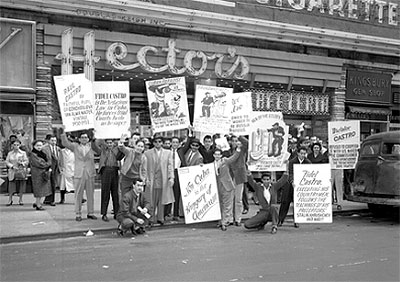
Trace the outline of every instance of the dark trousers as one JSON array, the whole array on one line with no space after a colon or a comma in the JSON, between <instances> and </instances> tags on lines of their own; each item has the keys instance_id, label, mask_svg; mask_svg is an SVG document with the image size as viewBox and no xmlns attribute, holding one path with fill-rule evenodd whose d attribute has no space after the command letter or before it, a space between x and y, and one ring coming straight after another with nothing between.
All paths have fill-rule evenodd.
<instances>
[{"instance_id":1,"label":"dark trousers","mask_svg":"<svg viewBox=\"0 0 400 282\"><path fill-rule=\"evenodd\" d=\"M118 212L119 208L118 184L118 168L114 167L104 167L101 172L101 214L106 216L110 198L110 192L112 198L114 213L115 214Z\"/></svg>"},{"instance_id":2,"label":"dark trousers","mask_svg":"<svg viewBox=\"0 0 400 282\"><path fill-rule=\"evenodd\" d=\"M279 220L282 224L283 223L287 215L291 202L293 202L293 196L294 190L292 184L288 182L288 183L285 184L282 189L281 202L279 212Z\"/></svg>"},{"instance_id":3,"label":"dark trousers","mask_svg":"<svg viewBox=\"0 0 400 282\"><path fill-rule=\"evenodd\" d=\"M249 219L245 221L244 227L248 229L257 228L261 227L268 223L268 221L272 221L272 226L276 226L278 221L278 215L277 211L274 206L273 208L272 206L267 210L261 209L256 215Z\"/></svg>"},{"instance_id":4,"label":"dark trousers","mask_svg":"<svg viewBox=\"0 0 400 282\"><path fill-rule=\"evenodd\" d=\"M248 191L249 193L248 184L246 183L245 182L244 186L242 198L243 210L249 210Z\"/></svg>"},{"instance_id":5,"label":"dark trousers","mask_svg":"<svg viewBox=\"0 0 400 282\"><path fill-rule=\"evenodd\" d=\"M54 203L55 201L55 192L57 187L57 183L56 174L52 171L50 175L50 182L51 190L51 194L45 197L44 202L47 203Z\"/></svg>"},{"instance_id":6,"label":"dark trousers","mask_svg":"<svg viewBox=\"0 0 400 282\"><path fill-rule=\"evenodd\" d=\"M181 193L179 179L178 175L178 171L176 168L174 171L174 181L173 190L175 201L174 203L173 214L174 217L179 217L179 210L181 207Z\"/></svg>"}]
</instances>

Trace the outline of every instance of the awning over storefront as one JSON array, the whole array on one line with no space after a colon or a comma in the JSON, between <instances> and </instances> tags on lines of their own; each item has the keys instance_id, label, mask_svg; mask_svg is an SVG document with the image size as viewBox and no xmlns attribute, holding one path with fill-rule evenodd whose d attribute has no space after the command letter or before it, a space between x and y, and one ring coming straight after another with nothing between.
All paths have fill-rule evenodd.
<instances>
[{"instance_id":1,"label":"awning over storefront","mask_svg":"<svg viewBox=\"0 0 400 282\"><path fill-rule=\"evenodd\" d=\"M391 114L391 110L389 108L375 107L371 107L353 106L349 106L349 109L351 113L373 114L378 115L389 115Z\"/></svg>"}]
</instances>

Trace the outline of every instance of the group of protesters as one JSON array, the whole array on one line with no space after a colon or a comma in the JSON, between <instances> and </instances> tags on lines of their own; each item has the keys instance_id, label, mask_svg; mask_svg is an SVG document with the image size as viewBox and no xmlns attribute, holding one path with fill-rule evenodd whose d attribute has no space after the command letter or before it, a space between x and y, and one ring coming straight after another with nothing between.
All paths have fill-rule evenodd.
<instances>
[{"instance_id":1,"label":"group of protesters","mask_svg":"<svg viewBox=\"0 0 400 282\"><path fill-rule=\"evenodd\" d=\"M48 135L45 141L34 140L32 152L26 152L17 138L10 137L6 163L8 170L8 181L9 199L7 206L13 205L13 195L18 191L19 205L23 205L23 196L29 170L31 175L33 194L36 200L32 207L36 210L44 210L43 205L56 206L55 191L60 190L60 204L65 203L65 193L75 192L75 221L82 221L82 204L87 201L87 218L93 220L98 219L94 213L94 191L96 174L100 173L101 187L101 204L100 211L102 220L108 223L108 208L111 197L113 217L118 221L118 234L123 236L128 230L137 235L156 224L163 225L166 220L182 220L184 216L178 172L178 168L214 163L220 204L221 216L218 226L223 232L230 226L241 226L241 216L249 211L248 199L250 189L255 204L259 205L260 209L258 213L244 223L244 227L250 229L264 229L267 222L272 221L271 233L276 233L278 227L282 225L288 212L290 204L293 200L293 165L300 163L328 163L328 153L326 147L318 138L291 138L287 149L290 154L287 171L283 173L278 181L273 183L271 173L262 173L260 183L256 182L247 167L248 140L243 136L226 135L230 149L222 150L215 142L219 135L205 135L202 141L195 137L190 126L184 141L177 137L165 138L158 134L151 138L143 137L138 133L134 133L130 136L122 135L119 141L111 139L97 140L94 131L80 131L75 139L69 134L62 132L59 141L55 135ZM95 156L99 156L98 169L95 165ZM83 198L85 190L87 200ZM279 213L277 206L280 201Z\"/></svg>"}]
</instances>

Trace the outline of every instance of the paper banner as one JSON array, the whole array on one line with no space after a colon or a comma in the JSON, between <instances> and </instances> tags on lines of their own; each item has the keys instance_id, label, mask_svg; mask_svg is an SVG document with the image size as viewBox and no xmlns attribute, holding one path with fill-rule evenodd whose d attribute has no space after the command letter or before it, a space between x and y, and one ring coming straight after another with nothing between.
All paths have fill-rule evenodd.
<instances>
[{"instance_id":1,"label":"paper banner","mask_svg":"<svg viewBox=\"0 0 400 282\"><path fill-rule=\"evenodd\" d=\"M231 96L232 109L231 112L231 122L230 133L237 135L250 135L250 122L252 110L251 92L243 92L241 93L233 93Z\"/></svg>"},{"instance_id":2,"label":"paper banner","mask_svg":"<svg viewBox=\"0 0 400 282\"><path fill-rule=\"evenodd\" d=\"M332 223L332 201L331 178L331 168L329 164L294 164L294 179L293 183L294 187L294 217L296 223Z\"/></svg>"},{"instance_id":3,"label":"paper banner","mask_svg":"<svg viewBox=\"0 0 400 282\"><path fill-rule=\"evenodd\" d=\"M179 178L185 221L186 224L210 221L221 219L221 215L218 194L214 164L212 163L203 165L186 167L178 169Z\"/></svg>"},{"instance_id":4,"label":"paper banner","mask_svg":"<svg viewBox=\"0 0 400 282\"><path fill-rule=\"evenodd\" d=\"M150 81L146 81L146 87L149 105L151 122L155 132L171 131L181 129L187 128L190 124L186 89L185 77L179 77L175 78L169 78Z\"/></svg>"},{"instance_id":5,"label":"paper banner","mask_svg":"<svg viewBox=\"0 0 400 282\"><path fill-rule=\"evenodd\" d=\"M286 171L286 164L283 162L288 159L289 154L287 152L289 128L283 121L283 116L281 112L252 112L251 125L249 140L249 159L248 164L251 171Z\"/></svg>"},{"instance_id":6,"label":"paper banner","mask_svg":"<svg viewBox=\"0 0 400 282\"><path fill-rule=\"evenodd\" d=\"M94 128L94 119L92 82L86 79L84 74L74 74L72 75L54 76L54 80L63 124L65 127L65 131L73 131Z\"/></svg>"},{"instance_id":7,"label":"paper banner","mask_svg":"<svg viewBox=\"0 0 400 282\"><path fill-rule=\"evenodd\" d=\"M94 109L95 115L94 119L95 137L102 139L111 138L115 139L120 138L122 134L129 134L130 122L130 100L129 81L109 81L105 82L93 82L94 102Z\"/></svg>"},{"instance_id":8,"label":"paper banner","mask_svg":"<svg viewBox=\"0 0 400 282\"><path fill-rule=\"evenodd\" d=\"M193 125L195 131L219 133L229 133L231 124L231 115L232 107L231 96L233 92L233 88L226 88L203 85L197 85L196 90L194 112L194 118Z\"/></svg>"},{"instance_id":9,"label":"paper banner","mask_svg":"<svg viewBox=\"0 0 400 282\"><path fill-rule=\"evenodd\" d=\"M329 159L332 169L354 169L358 158L358 150L360 146L360 121L356 120L351 121L342 121L328 122L328 133L329 155Z\"/></svg>"}]
</instances>

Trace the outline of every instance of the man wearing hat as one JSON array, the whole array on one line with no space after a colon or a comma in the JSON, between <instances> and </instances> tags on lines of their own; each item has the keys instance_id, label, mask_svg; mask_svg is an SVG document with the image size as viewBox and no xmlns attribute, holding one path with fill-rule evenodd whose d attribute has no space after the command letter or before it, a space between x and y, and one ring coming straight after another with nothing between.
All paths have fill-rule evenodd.
<instances>
[{"instance_id":1,"label":"man wearing hat","mask_svg":"<svg viewBox=\"0 0 400 282\"><path fill-rule=\"evenodd\" d=\"M188 140L190 147L188 151L186 152L185 157L186 162L187 166L193 166L201 164L203 164L203 158L199 151L200 144L200 140L196 138L192 137L189 137Z\"/></svg>"},{"instance_id":2,"label":"man wearing hat","mask_svg":"<svg viewBox=\"0 0 400 282\"><path fill-rule=\"evenodd\" d=\"M273 156L277 157L277 156L281 155L282 147L284 141L283 137L285 133L283 127L279 126L279 124L277 121L274 125L273 123L273 128L269 129L268 128L268 132L271 132L274 139L273 138L272 146L272 150L268 152L270 153L268 155L269 157Z\"/></svg>"},{"instance_id":3,"label":"man wearing hat","mask_svg":"<svg viewBox=\"0 0 400 282\"><path fill-rule=\"evenodd\" d=\"M157 222L164 225L164 205L174 202L173 188L174 180L174 171L172 154L170 150L162 149L163 140L163 136L156 135L153 139L153 143L154 147L144 153L147 160L147 171L146 188L145 192L151 204L151 208L150 213Z\"/></svg>"}]
</instances>

